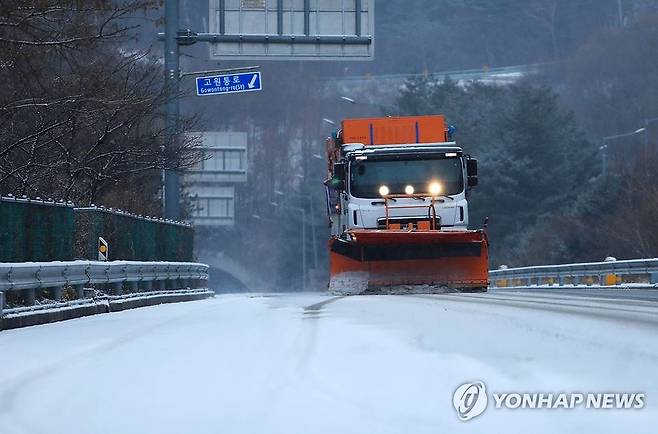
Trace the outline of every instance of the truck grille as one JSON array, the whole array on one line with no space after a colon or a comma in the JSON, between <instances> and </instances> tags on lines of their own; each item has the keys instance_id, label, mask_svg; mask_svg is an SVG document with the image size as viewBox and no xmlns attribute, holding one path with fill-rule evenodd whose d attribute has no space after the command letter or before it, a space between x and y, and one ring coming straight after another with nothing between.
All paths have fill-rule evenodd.
<instances>
[{"instance_id":1,"label":"truck grille","mask_svg":"<svg viewBox=\"0 0 658 434\"><path fill-rule=\"evenodd\" d=\"M418 222L422 221L426 222L430 220L427 216L423 217L388 217L389 224L400 224L402 228L406 228L411 223L414 229L418 229ZM377 218L378 229L386 229L386 218ZM437 229L441 227L441 221L440 216L436 216L436 221Z\"/></svg>"}]
</instances>

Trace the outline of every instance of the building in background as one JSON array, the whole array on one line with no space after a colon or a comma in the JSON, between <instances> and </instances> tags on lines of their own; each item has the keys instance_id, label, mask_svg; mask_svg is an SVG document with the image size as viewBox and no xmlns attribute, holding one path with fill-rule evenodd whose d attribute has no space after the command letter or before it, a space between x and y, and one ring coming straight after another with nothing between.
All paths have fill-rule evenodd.
<instances>
[{"instance_id":1,"label":"building in background","mask_svg":"<svg viewBox=\"0 0 658 434\"><path fill-rule=\"evenodd\" d=\"M235 218L235 184L247 182L247 132L216 132L208 131L192 133L192 135L201 137L201 148L205 158L193 168L188 171L185 180L187 192L192 201L193 211L191 216L193 225L198 226L233 226Z\"/></svg>"}]
</instances>

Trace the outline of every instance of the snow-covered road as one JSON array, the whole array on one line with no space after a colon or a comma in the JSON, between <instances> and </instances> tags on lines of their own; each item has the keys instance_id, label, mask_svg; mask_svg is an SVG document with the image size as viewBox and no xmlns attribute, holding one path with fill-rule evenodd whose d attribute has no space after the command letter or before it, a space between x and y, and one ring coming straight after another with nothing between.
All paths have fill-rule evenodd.
<instances>
[{"instance_id":1,"label":"snow-covered road","mask_svg":"<svg viewBox=\"0 0 658 434\"><path fill-rule=\"evenodd\" d=\"M92 434L319 433L504 433L608 432L656 433L658 413L658 302L626 299L596 299L563 294L500 292L472 295L334 297L314 294L254 295L226 295L203 301L157 306L39 326L0 332L0 433ZM493 392L645 392L647 405L642 410L563 410L494 409L492 399L484 414L465 423L458 419L451 401L457 385L479 379Z\"/></svg>"}]
</instances>

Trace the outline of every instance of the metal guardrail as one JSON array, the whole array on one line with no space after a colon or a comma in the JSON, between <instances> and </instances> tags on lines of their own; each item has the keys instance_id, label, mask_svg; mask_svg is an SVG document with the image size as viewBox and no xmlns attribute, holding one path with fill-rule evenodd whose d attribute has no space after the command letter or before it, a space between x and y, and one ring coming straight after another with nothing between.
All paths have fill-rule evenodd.
<instances>
[{"instance_id":1,"label":"metal guardrail","mask_svg":"<svg viewBox=\"0 0 658 434\"><path fill-rule=\"evenodd\" d=\"M504 268L490 271L491 287L505 287L555 285L561 286L568 285L581 285L618 286L626 284L642 284L651 285L658 284L658 258L650 259L622 260L615 260L600 262L537 266L514 268Z\"/></svg>"},{"instance_id":2,"label":"metal guardrail","mask_svg":"<svg viewBox=\"0 0 658 434\"><path fill-rule=\"evenodd\" d=\"M34 304L37 291L44 290L52 290L52 298L56 300L61 298L63 289L67 287L74 288L77 298L84 298L84 285L107 285L112 294L121 295L125 284L134 292L141 291L178 289L193 285L199 285L208 280L209 265L198 263L178 262L96 261L75 261L65 262L53 261L55 262L25 263L0 263L0 318L5 304L5 292L14 291L22 291L26 306Z\"/></svg>"}]
</instances>

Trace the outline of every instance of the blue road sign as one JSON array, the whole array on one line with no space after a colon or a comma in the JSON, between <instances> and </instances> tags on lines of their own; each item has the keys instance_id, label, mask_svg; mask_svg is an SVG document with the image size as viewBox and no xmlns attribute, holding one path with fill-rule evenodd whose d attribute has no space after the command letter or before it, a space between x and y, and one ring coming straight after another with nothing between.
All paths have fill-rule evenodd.
<instances>
[{"instance_id":1,"label":"blue road sign","mask_svg":"<svg viewBox=\"0 0 658 434\"><path fill-rule=\"evenodd\" d=\"M217 75L201 77L196 77L197 96L224 94L228 94L245 92L258 91L262 90L261 72L247 72L240 73Z\"/></svg>"}]
</instances>

